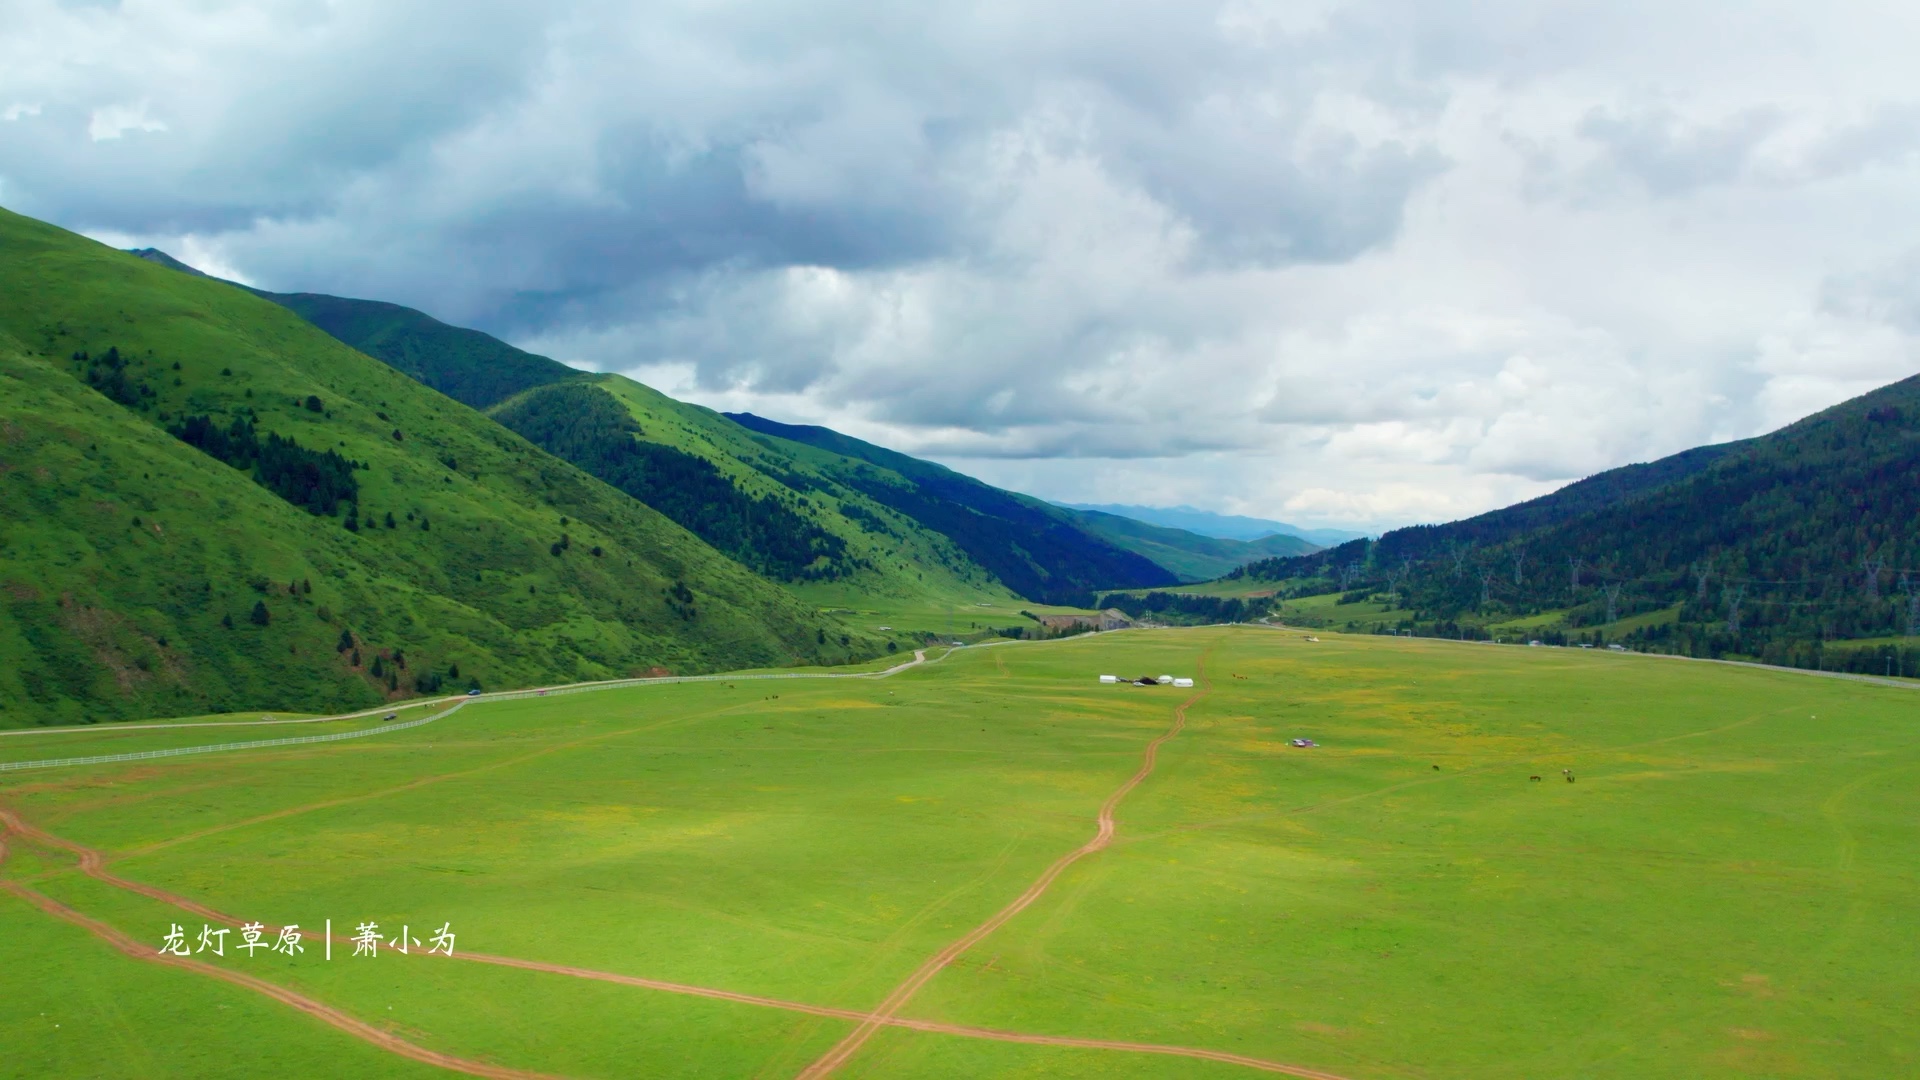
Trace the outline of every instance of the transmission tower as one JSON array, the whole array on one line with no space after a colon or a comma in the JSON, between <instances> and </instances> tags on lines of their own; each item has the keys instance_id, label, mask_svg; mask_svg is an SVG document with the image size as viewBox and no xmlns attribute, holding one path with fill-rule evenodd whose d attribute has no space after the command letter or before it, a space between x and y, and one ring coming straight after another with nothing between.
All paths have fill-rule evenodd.
<instances>
[{"instance_id":1,"label":"transmission tower","mask_svg":"<svg viewBox=\"0 0 1920 1080\"><path fill-rule=\"evenodd\" d=\"M1451 574L1457 578L1465 571L1466 562L1474 543L1470 541L1463 545L1456 542L1451 545L1450 550L1453 566Z\"/></svg>"},{"instance_id":2,"label":"transmission tower","mask_svg":"<svg viewBox=\"0 0 1920 1080\"><path fill-rule=\"evenodd\" d=\"M1606 586L1604 591L1607 602L1607 622L1610 624L1617 621L1617 608L1618 598L1623 587L1621 583L1611 583Z\"/></svg>"},{"instance_id":3,"label":"transmission tower","mask_svg":"<svg viewBox=\"0 0 1920 1080\"><path fill-rule=\"evenodd\" d=\"M1863 557L1862 567L1865 572L1866 596L1871 601L1877 601L1879 597L1879 579L1884 567L1884 560L1879 554Z\"/></svg>"},{"instance_id":4,"label":"transmission tower","mask_svg":"<svg viewBox=\"0 0 1920 1080\"><path fill-rule=\"evenodd\" d=\"M1585 564L1582 558L1570 556L1568 562L1570 577L1570 594L1576 593L1580 585L1580 576Z\"/></svg>"},{"instance_id":5,"label":"transmission tower","mask_svg":"<svg viewBox=\"0 0 1920 1080\"><path fill-rule=\"evenodd\" d=\"M1747 587L1743 585L1734 590L1729 590L1726 594L1726 600L1728 612L1727 618L1729 629L1732 633L1737 635L1740 631L1741 607Z\"/></svg>"},{"instance_id":6,"label":"transmission tower","mask_svg":"<svg viewBox=\"0 0 1920 1080\"><path fill-rule=\"evenodd\" d=\"M1521 547L1514 552L1514 578L1516 586L1524 586L1524 567L1527 559L1525 548Z\"/></svg>"}]
</instances>

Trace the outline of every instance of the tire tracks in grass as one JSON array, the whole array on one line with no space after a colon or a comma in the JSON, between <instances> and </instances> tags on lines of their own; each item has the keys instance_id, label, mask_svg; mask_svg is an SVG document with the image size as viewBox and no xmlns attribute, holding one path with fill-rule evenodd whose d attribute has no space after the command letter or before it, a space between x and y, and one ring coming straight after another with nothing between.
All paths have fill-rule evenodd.
<instances>
[{"instance_id":1,"label":"tire tracks in grass","mask_svg":"<svg viewBox=\"0 0 1920 1080\"><path fill-rule=\"evenodd\" d=\"M477 1076L525 1080L559 1080L547 1074L517 1070L430 1051L275 984L200 961L148 953L147 947L114 928L13 881L0 880L0 886L48 913L84 927L131 958L162 963L222 979L262 993L400 1055ZM879 1025L926 1033L1025 1044L1139 1053L1214 1061L1310 1080L1348 1080L1338 1074L1221 1051L1157 1044L1032 1034L990 1028L888 1016ZM411 954L423 958L453 959L792 1012L818 1018L864 1023L874 1020L872 1013L552 963L464 951L451 958L440 954ZM240 926L245 921L162 889L123 879L104 870L102 853L28 824L11 811L0 808L0 857L5 856L5 832L79 856L81 872L99 881L153 899L225 925ZM334 934L335 943L352 944L351 936Z\"/></svg>"},{"instance_id":2,"label":"tire tracks in grass","mask_svg":"<svg viewBox=\"0 0 1920 1080\"><path fill-rule=\"evenodd\" d=\"M1154 771L1159 747L1184 729L1186 710L1211 692L1203 670L1210 647L1199 661L1202 689L1176 708L1173 726L1148 744L1140 769L1100 807L1096 837L1052 865L1028 891L989 921L926 963L909 983L888 996L893 1008L862 1012L544 962L463 951L461 960L789 1011L818 1018L854 1022L865 1033L852 1048L856 1050L880 1027L1023 1044L1150 1054L1220 1062L1307 1080L1346 1080L1333 1073L1221 1051L1149 1043L1041 1035L899 1017L895 1015L922 985L972 946L1036 901L1068 866L1111 845L1117 829L1113 815L1121 801ZM526 1080L559 1080L551 1076L457 1057L426 1049L315 1000L261 979L186 958L152 953L121 931L14 881L0 880L0 886L50 915L72 922L131 958L189 970L251 989L392 1053L470 1075ZM0 863L8 856L4 835L10 831L32 842L76 855L81 873L102 882L223 924L239 927L243 921L185 897L110 873L103 853L31 825L12 811L0 806ZM137 854L238 827L397 792L518 763L582 744L729 711L725 709L692 717L676 717L651 725L592 736L521 756L370 793L319 802L188 835L127 853ZM352 939L337 934L333 940L349 944Z\"/></svg>"},{"instance_id":3,"label":"tire tracks in grass","mask_svg":"<svg viewBox=\"0 0 1920 1080\"><path fill-rule=\"evenodd\" d=\"M833 989L837 992L846 992L853 981L873 972L913 929L931 918L967 892L982 886L1003 869L1015 850L1029 836L1024 829L1004 846L991 866L925 906L915 915L901 924L877 946L882 956L872 957ZM763 1075L799 1049L798 1044L816 1030L815 1024L807 1023L796 1029L784 1045L777 1050L755 1075ZM865 1015L855 1010L848 1010L850 1019L860 1020Z\"/></svg>"},{"instance_id":4,"label":"tire tracks in grass","mask_svg":"<svg viewBox=\"0 0 1920 1080\"><path fill-rule=\"evenodd\" d=\"M710 718L743 706L737 704L711 711L670 718L654 723L591 736L543 748L519 757L488 763L465 770L423 778L390 788L306 804L164 840L122 853L122 858L143 854L251 825L277 820L303 813L403 792L436 783L513 765L599 740L653 730L682 721ZM879 672L810 676L814 678L853 678L884 679L914 667L936 663L950 655L951 651L929 661L924 649L914 651L913 659ZM622 682L619 687L649 685L655 683L677 684L690 681L725 682L726 676L686 679L646 680ZM547 691L523 691L499 698L481 699L485 701L523 700ZM453 704L443 717L469 703L467 699L451 698L435 705ZM381 711L377 709L368 713L319 719L338 720ZM740 682L757 676L734 676ZM595 688L603 684L577 684Z\"/></svg>"},{"instance_id":5,"label":"tire tracks in grass","mask_svg":"<svg viewBox=\"0 0 1920 1080\"><path fill-rule=\"evenodd\" d=\"M1205 677L1205 664L1214 647L1210 645L1200 656L1195 667L1202 686L1174 710L1172 726L1147 744L1138 770L1108 797L1098 810L1096 836L1051 864L1026 890L990 918L927 960L882 1000L847 1037L800 1073L797 1080L818 1080L831 1074L857 1053L880 1027L885 1026L940 971L1037 901L1067 869L1080 860L1106 849L1113 841L1117 828L1113 814L1121 802L1154 772L1160 747L1185 729L1187 710L1211 693L1211 681Z\"/></svg>"},{"instance_id":6,"label":"tire tracks in grass","mask_svg":"<svg viewBox=\"0 0 1920 1080\"><path fill-rule=\"evenodd\" d=\"M14 881L0 880L0 888L47 914L81 928L129 958L184 970L228 982L272 999L383 1050L422 1063L491 1080L559 1080L551 1075L459 1057L428 1049L297 992L260 978L194 959L154 951L111 926Z\"/></svg>"},{"instance_id":7,"label":"tire tracks in grass","mask_svg":"<svg viewBox=\"0 0 1920 1080\"><path fill-rule=\"evenodd\" d=\"M121 852L117 858L136 857L222 833L312 812L403 793L446 781L469 777L497 769L506 768L599 741L653 731L679 723L708 719L742 707L737 704L718 709L667 718L636 727L601 733L547 746L514 757L488 762L466 769L434 775L386 788L326 799L208 828L159 841Z\"/></svg>"},{"instance_id":8,"label":"tire tracks in grass","mask_svg":"<svg viewBox=\"0 0 1920 1080\"><path fill-rule=\"evenodd\" d=\"M1834 866L1825 876L1846 898L1846 911L1829 932L1818 953L1831 958L1851 948L1867 918L1869 906L1862 894L1862 888L1856 868L1859 846L1858 836L1848 825L1844 811L1845 803L1863 790L1888 778L1915 768L1916 763L1908 762L1856 778L1836 789L1820 803L1820 812L1834 836Z\"/></svg>"}]
</instances>

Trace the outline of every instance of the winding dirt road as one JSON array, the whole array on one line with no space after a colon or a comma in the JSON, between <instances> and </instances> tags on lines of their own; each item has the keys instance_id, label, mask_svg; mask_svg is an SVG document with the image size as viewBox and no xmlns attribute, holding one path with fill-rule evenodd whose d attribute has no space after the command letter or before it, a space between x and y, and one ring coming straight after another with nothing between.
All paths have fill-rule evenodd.
<instances>
[{"instance_id":1,"label":"winding dirt road","mask_svg":"<svg viewBox=\"0 0 1920 1080\"><path fill-rule=\"evenodd\" d=\"M934 975L1037 900L1070 865L1111 845L1116 831L1114 815L1120 803L1155 770L1158 749L1184 729L1187 709L1205 697L1209 688L1203 679L1201 689L1175 709L1172 726L1146 746L1140 768L1100 806L1095 837L1050 865L1028 889L985 922L925 962L872 1011L862 1012L558 964L463 951L454 959L755 1006L856 1023L855 1030L800 1076L823 1077L848 1060L881 1027L1015 1043L1150 1054L1213 1061L1309 1080L1346 1080L1333 1073L1221 1051L1156 1044L1032 1034L898 1017L897 1013ZM424 1048L284 987L224 967L156 951L109 926L15 881L0 880L0 887L47 913L79 926L128 957L187 970L256 991L389 1052L470 1075L511 1080L561 1080L550 1075L461 1058ZM0 864L8 857L5 836L12 834L36 845L73 854L82 873L106 884L165 903L215 923L239 927L244 921L178 894L112 874L103 853L30 824L11 810L0 806ZM888 675L926 661L924 651L917 651L913 660L882 673ZM351 937L335 935L335 942L351 943Z\"/></svg>"},{"instance_id":2,"label":"winding dirt road","mask_svg":"<svg viewBox=\"0 0 1920 1080\"><path fill-rule=\"evenodd\" d=\"M1221 1062L1305 1080L1346 1080L1333 1073L1221 1051L1169 1045L1042 1035L889 1016L875 1020L875 1014L553 963L463 951L453 959L768 1008L831 1019L931 1033L1015 1043L1152 1054ZM0 880L0 886L50 914L82 926L117 950L136 959L166 963L261 992L357 1037L367 1038L376 1045L414 1059L479 1076L525 1078L548 1076L440 1054L396 1038L336 1010L270 983L198 961L169 956L163 959L109 925L92 919L18 883ZM244 920L157 887L129 880L107 872L103 853L28 824L12 811L0 808L0 863L8 853L3 837L12 833L34 844L76 854L80 871L96 880L177 907L215 923L238 927ZM335 943L352 944L350 936L334 935ZM1130 781L1127 791L1145 775L1143 771ZM411 954L446 959L444 954ZM1170 732L1155 741L1157 745L1176 732Z\"/></svg>"},{"instance_id":3,"label":"winding dirt road","mask_svg":"<svg viewBox=\"0 0 1920 1080\"><path fill-rule=\"evenodd\" d=\"M1172 726L1146 746L1140 768L1106 799L1098 812L1095 836L1051 865L1023 893L983 923L930 958L894 989L848 1036L799 1074L798 1080L814 1080L829 1075L861 1049L879 1027L884 1026L940 971L1040 898L1067 867L1110 846L1115 832L1114 812L1120 803L1155 770L1159 748L1183 730L1188 708L1204 698L1211 688L1204 676L1206 654L1199 659L1200 688L1174 710Z\"/></svg>"},{"instance_id":4,"label":"winding dirt road","mask_svg":"<svg viewBox=\"0 0 1920 1080\"><path fill-rule=\"evenodd\" d=\"M445 1054L422 1047L285 987L236 971L189 958L159 952L112 927L14 881L0 880L0 887L49 914L83 928L132 959L183 969L241 986L289 1006L386 1051L424 1063L475 1076L503 1080L561 1080L546 1074L506 1067Z\"/></svg>"}]
</instances>

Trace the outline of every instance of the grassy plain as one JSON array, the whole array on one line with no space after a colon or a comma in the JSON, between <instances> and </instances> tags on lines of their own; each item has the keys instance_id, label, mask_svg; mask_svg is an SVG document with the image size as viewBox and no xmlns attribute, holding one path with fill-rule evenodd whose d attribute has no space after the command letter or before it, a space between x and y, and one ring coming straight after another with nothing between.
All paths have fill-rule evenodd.
<instances>
[{"instance_id":1,"label":"grassy plain","mask_svg":"<svg viewBox=\"0 0 1920 1080\"><path fill-rule=\"evenodd\" d=\"M1097 686L1094 675L1202 671L1205 694L1118 814L1117 843L1067 870L1043 897L928 983L902 1016L1028 1033L1210 1048L1360 1077L1889 1077L1920 1072L1920 743L1910 691L1785 672L1575 650L1539 650L1245 628L1124 633L968 650L882 681L800 680L671 685L474 705L438 724L350 742L0 776L0 810L109 855L107 871L243 918L349 933L357 921L457 930L460 949L851 1010L868 1010L927 957L982 922L1093 832L1093 816L1192 692ZM321 955L315 937L304 956L214 961L290 988L436 1051L559 1076L793 1076L853 1027L845 1019L436 957ZM135 961L0 891L0 1075L411 1076L430 1072L236 986ZM1023 1045L891 1027L852 1059L843 1076L1230 1076L1242 1067L1109 1050ZM156 945L172 921L197 934L202 918L75 872L73 855L12 834L0 875Z\"/></svg>"}]
</instances>

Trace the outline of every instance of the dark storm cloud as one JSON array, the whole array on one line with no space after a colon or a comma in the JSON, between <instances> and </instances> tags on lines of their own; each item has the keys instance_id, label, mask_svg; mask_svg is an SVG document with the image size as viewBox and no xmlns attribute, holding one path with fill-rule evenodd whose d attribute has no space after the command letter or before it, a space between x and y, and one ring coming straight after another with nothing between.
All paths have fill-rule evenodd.
<instances>
[{"instance_id":1,"label":"dark storm cloud","mask_svg":"<svg viewBox=\"0 0 1920 1080\"><path fill-rule=\"evenodd\" d=\"M1343 259L1391 239L1407 195L1436 165L1430 151L1391 140L1373 146L1305 121L1313 92L1275 74L1294 48L1259 50L1225 34L1202 12L1160 3L1014 9L991 6L879 14L869 5L656 8L636 15L616 6L565 4L537 17L529 5L285 6L216 12L202 36L178 22L150 27L127 15L123 39L151 30L201 42L206 68L144 73L135 63L68 91L42 118L1 131L10 201L80 227L128 232L245 233L260 220L279 224L270 244L231 240L251 271L274 287L336 288L356 281L521 331L636 300L666 302L675 281L719 267L822 265L859 270L979 254L992 211L975 187L993 140L1038 111L1056 110L1069 140L1157 198L1197 234L1200 256L1244 264ZM166 128L89 140L83 115L129 102ZM502 161L516 136L565 159L572 175L522 183L540 163ZM448 193L469 204L457 219L432 220ZM53 27L83 40L99 23L52 20ZM402 259L401 273L381 273L360 251ZM555 147L521 125L574 130ZM434 262L463 264L461 272L434 275ZM327 249L288 247L300 235ZM1264 92L1281 106L1245 105Z\"/></svg>"}]
</instances>

